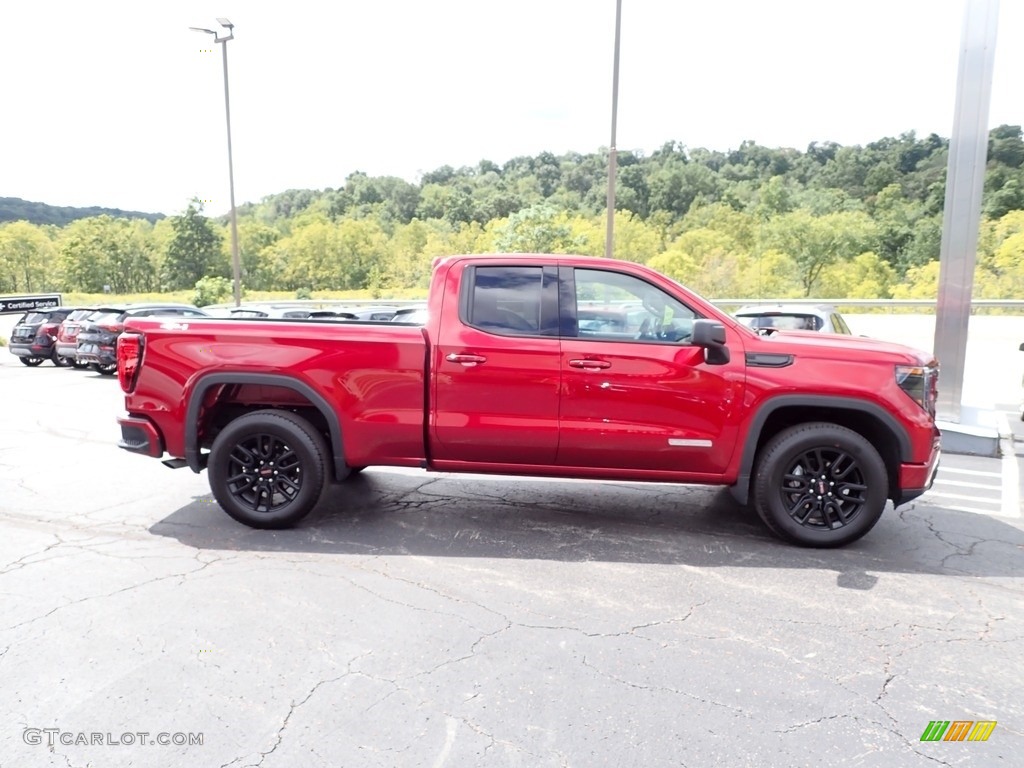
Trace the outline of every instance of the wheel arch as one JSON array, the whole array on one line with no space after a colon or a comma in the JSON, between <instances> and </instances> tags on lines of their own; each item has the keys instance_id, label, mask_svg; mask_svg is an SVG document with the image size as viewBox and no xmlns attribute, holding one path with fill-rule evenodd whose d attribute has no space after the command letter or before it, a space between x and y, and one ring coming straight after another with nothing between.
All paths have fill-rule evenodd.
<instances>
[{"instance_id":1,"label":"wheel arch","mask_svg":"<svg viewBox=\"0 0 1024 768\"><path fill-rule=\"evenodd\" d=\"M736 483L730 487L730 492L739 503L745 504L749 501L751 481L758 452L769 439L783 429L799 423L822 422L838 424L856 432L872 443L885 464L889 482L889 494L892 499L899 491L899 464L904 461L911 462L912 446L909 435L893 415L877 404L852 398L817 395L780 395L764 402L751 420L744 445Z\"/></svg>"},{"instance_id":2,"label":"wheel arch","mask_svg":"<svg viewBox=\"0 0 1024 768\"><path fill-rule=\"evenodd\" d=\"M206 395L211 388L226 385L252 385L284 388L302 396L320 417L329 437L329 446L332 456L333 474L336 481L341 481L350 473L344 458L341 424L337 414L328 401L310 385L293 377L281 374L216 372L205 375L194 384L188 397L185 416L185 458L190 469L199 474L205 466L207 456L201 452L199 438L200 416ZM244 410L258 410L264 406L255 405Z\"/></svg>"}]
</instances>

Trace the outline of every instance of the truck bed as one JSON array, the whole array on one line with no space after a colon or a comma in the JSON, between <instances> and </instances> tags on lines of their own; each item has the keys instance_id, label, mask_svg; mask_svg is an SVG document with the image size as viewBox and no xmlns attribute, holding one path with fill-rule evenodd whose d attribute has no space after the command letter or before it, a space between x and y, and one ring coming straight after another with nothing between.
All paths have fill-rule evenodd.
<instances>
[{"instance_id":1,"label":"truck bed","mask_svg":"<svg viewBox=\"0 0 1024 768\"><path fill-rule=\"evenodd\" d=\"M166 439L166 451L173 456L186 456L182 424L187 431L201 413L186 413L186 402L194 408L229 403L248 408L256 406L276 407L292 403L298 394L317 397L339 418L348 465L359 465L384 461L404 466L420 466L424 458L425 382L428 361L426 336L422 327L391 323L264 319L208 319L181 321L139 319L129 321L125 330L144 332L146 346L143 358L148 376L142 377L132 399L160 406L148 411ZM214 434L200 435L200 444L209 444ZM193 398L195 386L203 388L199 398Z\"/></svg>"}]
</instances>

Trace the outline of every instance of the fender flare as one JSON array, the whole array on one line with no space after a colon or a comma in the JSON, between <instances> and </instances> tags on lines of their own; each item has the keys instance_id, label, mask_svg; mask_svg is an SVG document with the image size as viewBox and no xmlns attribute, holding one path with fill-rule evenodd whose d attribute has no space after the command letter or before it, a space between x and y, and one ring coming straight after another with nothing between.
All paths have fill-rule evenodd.
<instances>
[{"instance_id":1,"label":"fender flare","mask_svg":"<svg viewBox=\"0 0 1024 768\"><path fill-rule=\"evenodd\" d=\"M341 425L335 411L324 397L306 383L289 376L280 374L215 372L202 376L193 386L187 404L185 418L185 457L189 467L194 472L199 473L205 467L205 456L200 453L198 434L199 412L208 388L225 384L255 384L288 388L306 397L323 416L329 428L335 480L344 479L350 471L344 460Z\"/></svg>"},{"instance_id":2,"label":"fender flare","mask_svg":"<svg viewBox=\"0 0 1024 768\"><path fill-rule=\"evenodd\" d=\"M874 417L884 424L894 435L898 444L899 452L902 461L907 462L911 461L912 449L910 438L902 424L889 412L875 403L845 397L821 395L780 395L769 399L761 404L751 421L747 432L736 482L728 488L733 497L741 504L748 504L750 483L757 446L765 423L770 416L779 409L789 407L817 407L859 412Z\"/></svg>"}]
</instances>

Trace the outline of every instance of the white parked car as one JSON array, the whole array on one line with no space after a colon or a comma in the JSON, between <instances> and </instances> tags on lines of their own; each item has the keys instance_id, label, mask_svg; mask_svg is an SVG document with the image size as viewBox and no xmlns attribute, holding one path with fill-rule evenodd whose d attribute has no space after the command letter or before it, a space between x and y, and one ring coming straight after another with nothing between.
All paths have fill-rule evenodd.
<instances>
[{"instance_id":1,"label":"white parked car","mask_svg":"<svg viewBox=\"0 0 1024 768\"><path fill-rule=\"evenodd\" d=\"M746 305L732 314L744 324L752 329L797 330L806 330L829 333L853 335L845 321L835 307L830 305L781 304Z\"/></svg>"}]
</instances>

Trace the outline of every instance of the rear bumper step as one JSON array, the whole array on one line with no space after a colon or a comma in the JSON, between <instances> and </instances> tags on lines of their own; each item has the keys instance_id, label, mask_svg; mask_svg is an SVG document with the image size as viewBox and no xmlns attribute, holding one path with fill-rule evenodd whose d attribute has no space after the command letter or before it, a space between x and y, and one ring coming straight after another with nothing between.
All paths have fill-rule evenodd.
<instances>
[{"instance_id":1,"label":"rear bumper step","mask_svg":"<svg viewBox=\"0 0 1024 768\"><path fill-rule=\"evenodd\" d=\"M162 439L157 429L148 419L129 416L117 418L123 434L117 446L125 450L155 458L160 458L164 453L164 447Z\"/></svg>"}]
</instances>

